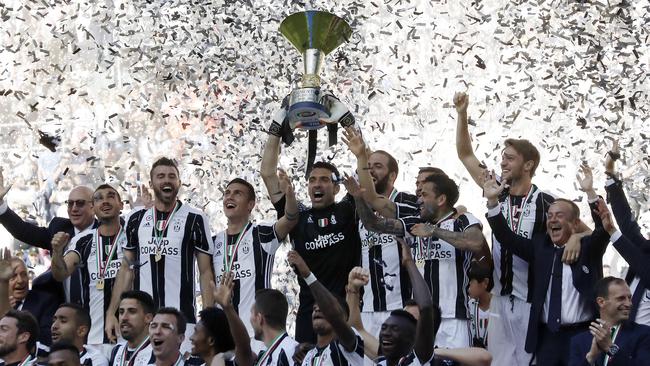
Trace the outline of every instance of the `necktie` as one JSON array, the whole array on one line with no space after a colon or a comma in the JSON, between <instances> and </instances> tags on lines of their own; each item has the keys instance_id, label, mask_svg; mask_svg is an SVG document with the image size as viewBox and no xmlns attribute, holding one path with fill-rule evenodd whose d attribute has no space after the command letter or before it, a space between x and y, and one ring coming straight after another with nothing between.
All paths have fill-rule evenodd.
<instances>
[{"instance_id":1,"label":"necktie","mask_svg":"<svg viewBox=\"0 0 650 366\"><path fill-rule=\"evenodd\" d=\"M552 275L551 276L551 291L550 295L548 316L547 323L549 329L553 332L559 331L561 320L562 285L562 264L561 259L563 251L563 248L556 248L554 254Z\"/></svg>"},{"instance_id":2,"label":"necktie","mask_svg":"<svg viewBox=\"0 0 650 366\"><path fill-rule=\"evenodd\" d=\"M629 320L634 321L636 317L637 312L641 299L643 295L646 291L646 289L642 281L639 281L636 288L632 298L632 308L631 310Z\"/></svg>"}]
</instances>

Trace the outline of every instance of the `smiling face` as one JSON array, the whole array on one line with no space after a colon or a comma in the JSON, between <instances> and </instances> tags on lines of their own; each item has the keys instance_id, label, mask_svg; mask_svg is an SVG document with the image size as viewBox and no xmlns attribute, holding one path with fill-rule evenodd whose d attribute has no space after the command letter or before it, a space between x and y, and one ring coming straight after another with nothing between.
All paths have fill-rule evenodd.
<instances>
[{"instance_id":1,"label":"smiling face","mask_svg":"<svg viewBox=\"0 0 650 366\"><path fill-rule=\"evenodd\" d=\"M20 301L24 300L29 290L29 278L26 266L19 258L15 258L11 260L11 264L13 271L13 275L9 281L9 293L16 301Z\"/></svg>"},{"instance_id":2,"label":"smiling face","mask_svg":"<svg viewBox=\"0 0 650 366\"><path fill-rule=\"evenodd\" d=\"M382 354L389 359L398 359L407 355L413 347L415 332L415 326L406 319L400 316L391 315L386 320L381 327L379 335L379 342Z\"/></svg>"},{"instance_id":3,"label":"smiling face","mask_svg":"<svg viewBox=\"0 0 650 366\"><path fill-rule=\"evenodd\" d=\"M156 200L160 201L165 204L171 204L175 202L180 188L181 182L177 169L175 167L166 165L157 165L151 172L151 177L150 185L153 189Z\"/></svg>"},{"instance_id":4,"label":"smiling face","mask_svg":"<svg viewBox=\"0 0 650 366\"><path fill-rule=\"evenodd\" d=\"M623 283L610 283L608 290L608 296L605 298L599 297L597 301L600 307L601 314L605 314L616 324L623 321L628 321L632 304L632 295L629 286Z\"/></svg>"},{"instance_id":5,"label":"smiling face","mask_svg":"<svg viewBox=\"0 0 650 366\"><path fill-rule=\"evenodd\" d=\"M184 334L179 334L176 318L174 315L161 313L155 315L150 325L149 330L153 353L157 358L167 359L179 353L180 346L184 338Z\"/></svg>"},{"instance_id":6,"label":"smiling face","mask_svg":"<svg viewBox=\"0 0 650 366\"><path fill-rule=\"evenodd\" d=\"M432 222L436 220L445 206L446 200L444 195L440 195L436 192L434 183L430 182L425 182L421 187L419 200L420 206L420 216L423 220Z\"/></svg>"},{"instance_id":7,"label":"smiling face","mask_svg":"<svg viewBox=\"0 0 650 366\"><path fill-rule=\"evenodd\" d=\"M568 240L574 232L579 222L579 218L575 217L572 206L568 202L560 201L555 201L549 208L547 214L547 233L550 237L553 243L559 246L563 246Z\"/></svg>"},{"instance_id":8,"label":"smiling face","mask_svg":"<svg viewBox=\"0 0 650 366\"><path fill-rule=\"evenodd\" d=\"M194 355L202 355L209 354L212 352L214 340L212 338L209 334L203 322L199 321L195 327L194 332L190 338L191 344L192 345L191 352Z\"/></svg>"},{"instance_id":9,"label":"smiling face","mask_svg":"<svg viewBox=\"0 0 650 366\"><path fill-rule=\"evenodd\" d=\"M500 164L501 170L501 179L509 183L516 181L525 177L530 177L531 173L531 169L533 165L532 161L525 162L523 155L516 151L512 146L507 146L502 152L502 159Z\"/></svg>"},{"instance_id":10,"label":"smiling face","mask_svg":"<svg viewBox=\"0 0 650 366\"><path fill-rule=\"evenodd\" d=\"M233 219L247 217L249 216L255 205L255 201L251 199L248 187L241 183L231 183L226 189L224 193L223 208L225 216L229 219Z\"/></svg>"},{"instance_id":11,"label":"smiling face","mask_svg":"<svg viewBox=\"0 0 650 366\"><path fill-rule=\"evenodd\" d=\"M74 188L69 194L67 202L67 210L68 216L73 226L79 230L84 230L93 223L94 219L93 203L92 201L93 191L86 187L80 186Z\"/></svg>"},{"instance_id":12,"label":"smiling face","mask_svg":"<svg viewBox=\"0 0 650 366\"><path fill-rule=\"evenodd\" d=\"M396 178L396 174L389 171L389 158L385 155L381 153L372 153L368 159L369 172L375 185L375 189L377 193L385 195L389 194L389 189L391 189Z\"/></svg>"},{"instance_id":13,"label":"smiling face","mask_svg":"<svg viewBox=\"0 0 650 366\"><path fill-rule=\"evenodd\" d=\"M312 323L313 329L316 334L323 335L329 334L334 331L330 323L326 320L318 305L316 303L313 307L312 316Z\"/></svg>"},{"instance_id":14,"label":"smiling face","mask_svg":"<svg viewBox=\"0 0 650 366\"><path fill-rule=\"evenodd\" d=\"M93 196L93 204L95 215L99 220L101 222L111 221L118 218L123 206L118 193L114 189L106 188L97 189Z\"/></svg>"},{"instance_id":15,"label":"smiling face","mask_svg":"<svg viewBox=\"0 0 650 366\"><path fill-rule=\"evenodd\" d=\"M317 208L322 208L327 207L333 204L335 199L335 195L338 193L340 188L338 184L335 184L332 178L333 172L325 168L314 168L310 174L308 182L308 192L312 203L312 207Z\"/></svg>"}]
</instances>

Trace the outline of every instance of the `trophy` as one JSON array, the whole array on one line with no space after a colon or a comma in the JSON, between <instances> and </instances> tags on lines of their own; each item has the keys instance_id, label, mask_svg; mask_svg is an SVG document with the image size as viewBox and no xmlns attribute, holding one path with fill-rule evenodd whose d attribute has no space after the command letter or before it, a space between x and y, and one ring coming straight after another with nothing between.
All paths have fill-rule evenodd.
<instances>
[{"instance_id":1,"label":"trophy","mask_svg":"<svg viewBox=\"0 0 650 366\"><path fill-rule=\"evenodd\" d=\"M289 107L287 113L288 120L292 130L298 128L308 130L315 130L324 126L320 119L328 119L332 116L328 101L320 89L320 80L319 73L324 57L350 38L352 31L348 23L344 20L330 13L321 11L306 11L292 14L283 20L280 26L280 33L303 55L304 73L300 86L292 91L289 98Z\"/></svg>"}]
</instances>

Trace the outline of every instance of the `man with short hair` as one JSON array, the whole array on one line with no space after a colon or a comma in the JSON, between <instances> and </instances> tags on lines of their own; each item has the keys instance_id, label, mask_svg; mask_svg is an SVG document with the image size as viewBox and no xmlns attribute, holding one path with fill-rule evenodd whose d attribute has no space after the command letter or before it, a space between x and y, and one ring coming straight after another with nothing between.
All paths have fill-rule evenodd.
<instances>
[{"instance_id":1,"label":"man with short hair","mask_svg":"<svg viewBox=\"0 0 650 366\"><path fill-rule=\"evenodd\" d=\"M26 311L10 310L0 320L0 358L4 361L2 366L29 366L35 364L36 360L32 355L35 349L39 331L37 322L33 315Z\"/></svg>"},{"instance_id":2,"label":"man with short hair","mask_svg":"<svg viewBox=\"0 0 650 366\"><path fill-rule=\"evenodd\" d=\"M61 282L78 270L82 273L82 302L84 309L90 313L92 326L89 330L88 343L92 345L100 345L110 342L104 331L104 318L112 295L113 285L122 261L122 248L126 243L125 230L120 215L123 205L119 194L116 189L107 184L101 184L93 194L93 207L100 226L76 236L70 242L70 235L64 232L56 233L52 241L52 262L51 266L53 277ZM71 248L65 253L66 248Z\"/></svg>"},{"instance_id":3,"label":"man with short hair","mask_svg":"<svg viewBox=\"0 0 650 366\"><path fill-rule=\"evenodd\" d=\"M258 224L251 222L251 213L255 205L255 192L253 186L248 182L240 178L234 179L228 183L224 191L223 204L224 215L227 219L227 228L214 236L213 259L213 266L216 276L215 283L220 283L224 273L231 271L235 274L232 304L246 326L250 337L254 337L254 331L249 320L251 314L250 310L255 300L255 291L270 287L275 253L284 239L297 223L298 217L298 209L292 185L288 177L284 173L280 180L280 188L285 195L284 215L273 224L262 223ZM258 342L253 346L256 352L262 349L263 345Z\"/></svg>"},{"instance_id":4,"label":"man with short hair","mask_svg":"<svg viewBox=\"0 0 650 366\"><path fill-rule=\"evenodd\" d=\"M105 330L109 339L115 340L119 332L117 320L114 315L118 307L120 294L127 289L133 288L150 293L157 307L176 307L188 319L187 338L182 351L190 351L189 337L196 322L195 262L198 266L201 295L204 304L213 303L210 283L214 280L211 262L211 235L208 218L203 212L178 200L178 194L181 184L178 167L172 159L160 158L152 166L150 173L151 183L156 198L153 207L140 209L130 214L126 227L126 244L124 248L124 257L116 278L110 304L106 313Z\"/></svg>"},{"instance_id":5,"label":"man with short hair","mask_svg":"<svg viewBox=\"0 0 650 366\"><path fill-rule=\"evenodd\" d=\"M629 317L632 305L632 296L629 286L621 278L607 277L598 281L596 285L596 301L599 311L599 318L590 324L589 330L574 336L571 340L571 351L570 366L588 366L592 365L615 366L650 365L650 327L636 323Z\"/></svg>"},{"instance_id":6,"label":"man with short hair","mask_svg":"<svg viewBox=\"0 0 650 366\"><path fill-rule=\"evenodd\" d=\"M353 267L360 264L361 246L358 230L355 206L352 197L347 194L339 203L334 200L339 191L341 177L338 170L333 164L321 161L314 164L308 179L308 191L312 208L300 207L298 223L289 234L293 247L304 259L314 273L328 290L340 297L344 297L347 274ZM280 136L270 134L264 149L261 167L261 175L279 217L284 216L285 197L280 188L280 179L278 173L278 157L280 145ZM299 277L300 292L299 297L300 303L296 320L296 341L314 343L316 339L312 325L311 317L314 300L307 284Z\"/></svg>"},{"instance_id":7,"label":"man with short hair","mask_svg":"<svg viewBox=\"0 0 650 366\"><path fill-rule=\"evenodd\" d=\"M72 344L64 342L59 342L51 346L49 354L47 365L50 366L81 366L79 354L76 347Z\"/></svg>"},{"instance_id":8,"label":"man with short hair","mask_svg":"<svg viewBox=\"0 0 650 366\"><path fill-rule=\"evenodd\" d=\"M93 347L86 347L86 345L91 327L91 319L87 311L78 304L64 303L59 307L54 315L51 327L53 345L60 342L72 343L76 348L80 358L80 362L85 366L108 366L108 359L102 354L100 350Z\"/></svg>"},{"instance_id":9,"label":"man with short hair","mask_svg":"<svg viewBox=\"0 0 650 366\"><path fill-rule=\"evenodd\" d=\"M169 307L159 308L149 326L149 333L154 357L156 361L148 363L150 365L163 366L175 366L184 365L185 363L181 349L181 345L184 340L187 322L184 316L179 310Z\"/></svg>"},{"instance_id":10,"label":"man with short hair","mask_svg":"<svg viewBox=\"0 0 650 366\"><path fill-rule=\"evenodd\" d=\"M120 296L120 303L118 311L118 318L121 336L127 342L118 344L112 350L109 364L112 366L140 366L148 364L153 358L149 334L149 325L153 318L156 309L152 297L148 293L137 290L131 290L122 293Z\"/></svg>"}]
</instances>

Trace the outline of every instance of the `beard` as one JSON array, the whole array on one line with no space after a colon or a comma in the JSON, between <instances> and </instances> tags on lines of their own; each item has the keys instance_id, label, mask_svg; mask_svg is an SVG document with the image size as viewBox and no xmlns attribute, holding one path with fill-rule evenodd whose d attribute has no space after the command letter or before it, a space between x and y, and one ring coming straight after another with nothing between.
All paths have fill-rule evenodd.
<instances>
[{"instance_id":1,"label":"beard","mask_svg":"<svg viewBox=\"0 0 650 366\"><path fill-rule=\"evenodd\" d=\"M388 185L388 174L381 179L377 179L375 183L375 189L377 193L381 194L386 192Z\"/></svg>"},{"instance_id":2,"label":"beard","mask_svg":"<svg viewBox=\"0 0 650 366\"><path fill-rule=\"evenodd\" d=\"M7 355L17 350L17 344L15 343L11 344L5 344L0 346L0 357L4 358Z\"/></svg>"},{"instance_id":3,"label":"beard","mask_svg":"<svg viewBox=\"0 0 650 366\"><path fill-rule=\"evenodd\" d=\"M171 193L172 196L170 198L166 198L164 195L165 193L159 188L155 186L153 187L154 195L156 200L165 203L170 203L175 201L177 197L179 191L179 187L174 187Z\"/></svg>"}]
</instances>

